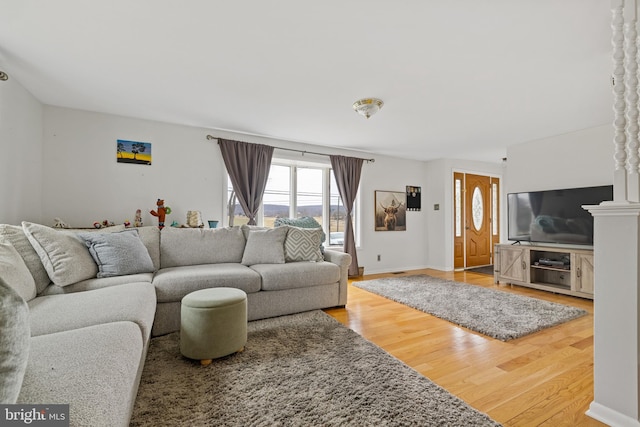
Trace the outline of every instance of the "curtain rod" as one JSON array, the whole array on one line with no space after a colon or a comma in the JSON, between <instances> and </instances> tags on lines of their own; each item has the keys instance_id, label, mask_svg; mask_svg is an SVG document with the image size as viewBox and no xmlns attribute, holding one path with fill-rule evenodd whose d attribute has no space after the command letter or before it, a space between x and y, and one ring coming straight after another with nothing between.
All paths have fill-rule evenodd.
<instances>
[{"instance_id":1,"label":"curtain rod","mask_svg":"<svg viewBox=\"0 0 640 427\"><path fill-rule=\"evenodd\" d=\"M325 156L330 156L329 154L323 153L314 152L295 149L278 147L274 147L275 149L282 150L297 152L304 154L309 154ZM211 135L206 135L207 140L216 140L219 139ZM370 159L361 159L364 160L364 161L374 163L376 159L372 158Z\"/></svg>"}]
</instances>

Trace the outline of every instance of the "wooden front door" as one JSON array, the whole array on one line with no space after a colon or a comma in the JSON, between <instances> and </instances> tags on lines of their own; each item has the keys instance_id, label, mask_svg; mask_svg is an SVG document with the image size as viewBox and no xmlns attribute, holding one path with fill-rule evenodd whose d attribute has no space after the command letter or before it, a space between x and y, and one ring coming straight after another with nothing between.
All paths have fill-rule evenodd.
<instances>
[{"instance_id":1,"label":"wooden front door","mask_svg":"<svg viewBox=\"0 0 640 427\"><path fill-rule=\"evenodd\" d=\"M454 246L454 268L459 269L486 265L490 265L493 261L493 247L500 242L499 223L499 207L500 179L495 177L477 175L454 172L453 177Z\"/></svg>"},{"instance_id":2,"label":"wooden front door","mask_svg":"<svg viewBox=\"0 0 640 427\"><path fill-rule=\"evenodd\" d=\"M492 240L491 225L491 177L485 176L465 174L465 228L466 264L466 268L477 266L487 265L491 264L491 244Z\"/></svg>"}]
</instances>

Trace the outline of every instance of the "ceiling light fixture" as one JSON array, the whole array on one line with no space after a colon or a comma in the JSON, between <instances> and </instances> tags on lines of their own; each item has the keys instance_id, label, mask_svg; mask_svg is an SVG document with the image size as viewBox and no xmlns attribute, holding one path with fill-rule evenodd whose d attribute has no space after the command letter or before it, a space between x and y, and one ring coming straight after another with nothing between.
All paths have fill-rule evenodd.
<instances>
[{"instance_id":1,"label":"ceiling light fixture","mask_svg":"<svg viewBox=\"0 0 640 427\"><path fill-rule=\"evenodd\" d=\"M353 109L358 113L368 119L371 116L376 113L381 109L384 104L382 100L375 98L367 98L356 101L353 105Z\"/></svg>"},{"instance_id":2,"label":"ceiling light fixture","mask_svg":"<svg viewBox=\"0 0 640 427\"><path fill-rule=\"evenodd\" d=\"M8 80L8 75L4 72L0 71L0 81L4 81Z\"/></svg>"}]
</instances>

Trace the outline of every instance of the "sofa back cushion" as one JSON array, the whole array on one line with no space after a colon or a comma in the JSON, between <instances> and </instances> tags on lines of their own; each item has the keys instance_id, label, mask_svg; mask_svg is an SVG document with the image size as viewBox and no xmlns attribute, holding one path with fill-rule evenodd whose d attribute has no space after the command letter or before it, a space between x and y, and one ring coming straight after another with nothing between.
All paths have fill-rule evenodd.
<instances>
[{"instance_id":1,"label":"sofa back cushion","mask_svg":"<svg viewBox=\"0 0 640 427\"><path fill-rule=\"evenodd\" d=\"M142 242L147 249L149 256L150 256L156 271L160 268L160 229L156 226L145 226L136 228L139 236Z\"/></svg>"},{"instance_id":2,"label":"sofa back cushion","mask_svg":"<svg viewBox=\"0 0 640 427\"><path fill-rule=\"evenodd\" d=\"M160 259L162 268L204 264L231 263L240 263L244 252L245 240L241 227L232 227L211 229L199 228L184 228L166 227L161 231L160 244Z\"/></svg>"},{"instance_id":3,"label":"sofa back cushion","mask_svg":"<svg viewBox=\"0 0 640 427\"><path fill-rule=\"evenodd\" d=\"M36 287L34 279L19 253L10 243L6 243L0 237L0 277L5 283L11 287L26 301L33 299L36 295Z\"/></svg>"},{"instance_id":4,"label":"sofa back cushion","mask_svg":"<svg viewBox=\"0 0 640 427\"><path fill-rule=\"evenodd\" d=\"M51 281L38 255L25 234L22 226L18 226L5 224L0 224L0 235L15 248L22 258L34 279L37 293L40 294L51 282Z\"/></svg>"},{"instance_id":5,"label":"sofa back cushion","mask_svg":"<svg viewBox=\"0 0 640 427\"><path fill-rule=\"evenodd\" d=\"M0 278L0 324L2 328L0 335L0 404L13 404L17 401L22 385L27 365L30 341L29 312L26 302Z\"/></svg>"},{"instance_id":6,"label":"sofa back cushion","mask_svg":"<svg viewBox=\"0 0 640 427\"><path fill-rule=\"evenodd\" d=\"M27 237L39 256L41 261L51 280L58 286L64 286L97 276L98 268L84 242L78 235L71 231L54 229L43 225L27 222L22 222L23 228Z\"/></svg>"}]
</instances>

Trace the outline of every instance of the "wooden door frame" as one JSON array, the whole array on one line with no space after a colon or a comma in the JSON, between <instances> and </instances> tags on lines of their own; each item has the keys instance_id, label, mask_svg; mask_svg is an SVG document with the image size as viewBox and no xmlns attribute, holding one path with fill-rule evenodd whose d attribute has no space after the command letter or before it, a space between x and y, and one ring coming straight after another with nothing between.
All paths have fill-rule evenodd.
<instances>
[{"instance_id":1,"label":"wooden door frame","mask_svg":"<svg viewBox=\"0 0 640 427\"><path fill-rule=\"evenodd\" d=\"M466 234L464 225L465 211L466 206L464 194L467 174L485 176L490 178L491 195L490 196L490 204L492 204L494 195L494 183L496 187L495 195L497 196L496 222L494 221L493 214L493 207L489 207L490 217L491 238L490 249L490 263L495 262L495 245L500 243L502 210L502 176L488 173L453 169L451 179L451 197L452 216L451 237L453 244L452 252L454 270L462 270L466 268ZM461 236L456 236L457 229L456 218L456 209L457 205L456 194L456 179L462 177L461 188L463 193L461 197L462 204L460 213L462 217L461 232ZM457 255L462 252L462 262L461 266ZM496 226L494 230L494 223ZM462 246L460 244L461 240Z\"/></svg>"}]
</instances>

